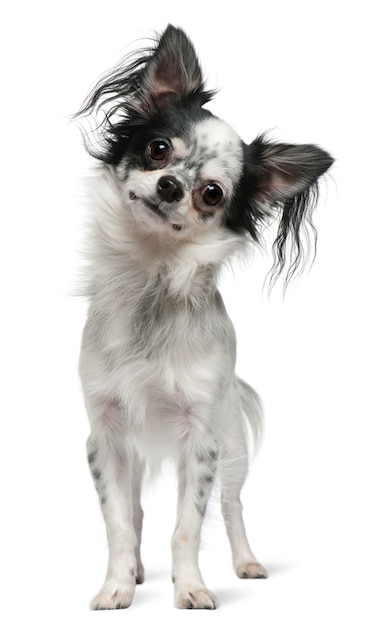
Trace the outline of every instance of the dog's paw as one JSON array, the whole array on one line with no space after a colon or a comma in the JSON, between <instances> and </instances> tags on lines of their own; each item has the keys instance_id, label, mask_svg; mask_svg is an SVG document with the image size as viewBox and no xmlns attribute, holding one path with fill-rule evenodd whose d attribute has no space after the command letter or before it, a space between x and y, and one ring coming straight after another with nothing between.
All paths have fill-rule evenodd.
<instances>
[{"instance_id":1,"label":"dog's paw","mask_svg":"<svg viewBox=\"0 0 367 626\"><path fill-rule=\"evenodd\" d=\"M253 562L245 562L236 566L235 569L237 576L240 578L259 579L257 578L263 579L268 577L268 572L260 563L252 561Z\"/></svg>"},{"instance_id":2,"label":"dog's paw","mask_svg":"<svg viewBox=\"0 0 367 626\"><path fill-rule=\"evenodd\" d=\"M120 583L114 579L108 579L104 584L98 594L93 599L91 603L91 610L112 610L128 608L133 600L135 588L135 584L127 583Z\"/></svg>"},{"instance_id":3,"label":"dog's paw","mask_svg":"<svg viewBox=\"0 0 367 626\"><path fill-rule=\"evenodd\" d=\"M217 602L215 596L207 588L200 586L202 587L179 589L178 588L175 594L175 607L181 609L216 609Z\"/></svg>"}]
</instances>

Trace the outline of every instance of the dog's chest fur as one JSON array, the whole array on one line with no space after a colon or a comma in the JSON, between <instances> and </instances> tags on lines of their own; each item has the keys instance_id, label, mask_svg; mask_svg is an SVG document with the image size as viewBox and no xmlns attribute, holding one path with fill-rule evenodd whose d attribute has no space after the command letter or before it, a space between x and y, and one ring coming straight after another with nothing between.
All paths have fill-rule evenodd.
<instances>
[{"instance_id":1,"label":"dog's chest fur","mask_svg":"<svg viewBox=\"0 0 367 626\"><path fill-rule=\"evenodd\" d=\"M91 299L91 314L84 333L82 370L93 394L115 399L115 403L122 407L124 422L140 437L153 437L163 442L178 441L190 424L191 415L201 406L212 407L211 419L218 408L223 392L229 386L228 373L233 374L235 355L235 342L234 331L215 283L214 269L210 266L200 266L191 259L179 264L175 273L171 266L150 264L150 269L135 266L123 259L123 270L118 277L100 280ZM180 280L186 287L187 294L177 293L177 284Z\"/></svg>"}]
</instances>

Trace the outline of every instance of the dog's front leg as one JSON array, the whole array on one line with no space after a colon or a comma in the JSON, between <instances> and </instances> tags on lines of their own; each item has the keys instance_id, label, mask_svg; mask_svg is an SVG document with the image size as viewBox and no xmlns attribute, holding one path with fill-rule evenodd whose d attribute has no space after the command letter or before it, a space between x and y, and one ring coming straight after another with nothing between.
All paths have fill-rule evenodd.
<instances>
[{"instance_id":1,"label":"dog's front leg","mask_svg":"<svg viewBox=\"0 0 367 626\"><path fill-rule=\"evenodd\" d=\"M213 437L208 434L201 443L200 449L191 442L186 446L182 453L178 468L178 502L177 521L172 541L173 567L172 571L175 588L175 607L180 608L189 608L216 609L216 600L213 594L206 588L198 566L198 556L202 523L216 471L218 452L218 447Z\"/></svg>"},{"instance_id":2,"label":"dog's front leg","mask_svg":"<svg viewBox=\"0 0 367 626\"><path fill-rule=\"evenodd\" d=\"M133 483L132 479L134 458L131 450L124 442L124 438L118 431L119 416L116 408L111 404L106 406L100 419L98 428L93 428L87 444L88 458L91 471L99 497L101 507L106 527L109 553L107 575L104 583L98 594L92 599L91 609L116 609L127 608L131 603L135 592L136 580L142 577L142 571L138 572L137 567L142 568L140 561L140 552L134 524ZM137 564L137 554L139 559Z\"/></svg>"}]
</instances>

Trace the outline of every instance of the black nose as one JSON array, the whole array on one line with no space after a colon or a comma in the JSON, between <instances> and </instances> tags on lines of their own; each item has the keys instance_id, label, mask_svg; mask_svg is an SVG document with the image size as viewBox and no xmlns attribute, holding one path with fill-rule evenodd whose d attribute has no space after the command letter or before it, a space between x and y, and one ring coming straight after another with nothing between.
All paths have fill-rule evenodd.
<instances>
[{"instance_id":1,"label":"black nose","mask_svg":"<svg viewBox=\"0 0 367 626\"><path fill-rule=\"evenodd\" d=\"M158 181L157 185L157 189L158 193L162 200L171 203L181 200L184 194L182 185L179 181L172 176L162 176Z\"/></svg>"}]
</instances>

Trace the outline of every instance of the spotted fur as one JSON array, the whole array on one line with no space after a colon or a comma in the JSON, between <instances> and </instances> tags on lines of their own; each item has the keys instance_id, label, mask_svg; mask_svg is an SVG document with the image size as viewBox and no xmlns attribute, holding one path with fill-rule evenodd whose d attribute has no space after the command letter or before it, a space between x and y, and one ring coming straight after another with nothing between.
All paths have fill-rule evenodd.
<instances>
[{"instance_id":1,"label":"spotted fur","mask_svg":"<svg viewBox=\"0 0 367 626\"><path fill-rule=\"evenodd\" d=\"M241 513L240 493L248 468L248 429L257 438L261 429L261 407L257 394L235 375L235 333L216 285L221 265L234 254L245 253L250 240L259 239L262 224L279 214L280 224L275 250L278 256L276 274L285 269L287 249L292 248L290 274L297 269L301 255L301 228L310 216L318 179L333 161L321 148L270 143L263 135L247 146L229 125L202 107L214 94L204 90L201 69L190 41L181 30L169 26L153 47L127 60L98 83L78 115L94 115L99 121L92 137L85 136L86 147L100 163L89 182L90 226L88 237L85 293L90 302L80 358L80 372L91 431L88 441L88 459L106 524L109 557L106 581L92 602L93 609L115 609L130 606L136 585L145 578L140 552L143 513L140 502L141 483L147 466L155 466L167 455L177 464L178 486L177 521L172 540L175 605L180 608L216 608L216 599L204 584L197 561L202 521L215 477L221 482L222 510L238 577L266 577L266 571L257 561L247 541Z\"/></svg>"}]
</instances>

